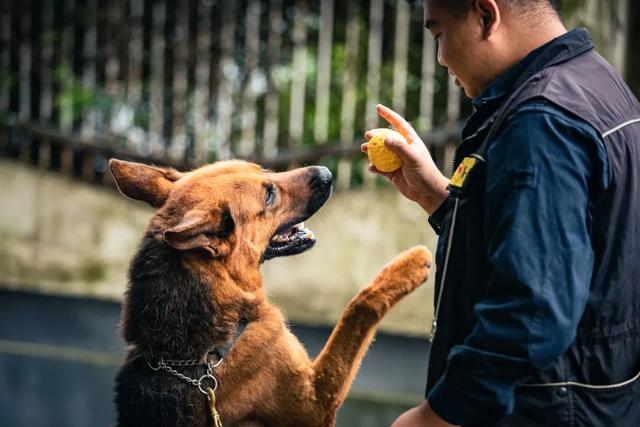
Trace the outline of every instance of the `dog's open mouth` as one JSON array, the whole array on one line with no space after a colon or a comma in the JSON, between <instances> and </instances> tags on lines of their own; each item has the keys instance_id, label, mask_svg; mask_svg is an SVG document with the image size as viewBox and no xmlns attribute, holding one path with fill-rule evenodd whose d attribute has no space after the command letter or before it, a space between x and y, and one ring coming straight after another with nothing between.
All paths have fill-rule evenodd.
<instances>
[{"instance_id":1,"label":"dog's open mouth","mask_svg":"<svg viewBox=\"0 0 640 427\"><path fill-rule=\"evenodd\" d=\"M271 239L263 256L264 260L282 256L296 255L309 249L315 244L316 240L314 233L304 225L304 221L291 226L283 226Z\"/></svg>"}]
</instances>

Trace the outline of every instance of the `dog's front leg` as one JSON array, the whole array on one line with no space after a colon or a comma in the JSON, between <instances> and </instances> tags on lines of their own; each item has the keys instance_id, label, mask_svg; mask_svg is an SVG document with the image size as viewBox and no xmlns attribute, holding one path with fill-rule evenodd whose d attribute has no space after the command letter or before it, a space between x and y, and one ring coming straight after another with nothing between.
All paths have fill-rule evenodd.
<instances>
[{"instance_id":1,"label":"dog's front leg","mask_svg":"<svg viewBox=\"0 0 640 427\"><path fill-rule=\"evenodd\" d=\"M349 304L324 347L314 362L314 385L319 409L327 414L333 414L343 401L350 387L362 359L374 335L376 325L394 304L421 285L427 278L431 262L431 254L425 246L417 246L401 254L385 267L369 286L362 290Z\"/></svg>"}]
</instances>

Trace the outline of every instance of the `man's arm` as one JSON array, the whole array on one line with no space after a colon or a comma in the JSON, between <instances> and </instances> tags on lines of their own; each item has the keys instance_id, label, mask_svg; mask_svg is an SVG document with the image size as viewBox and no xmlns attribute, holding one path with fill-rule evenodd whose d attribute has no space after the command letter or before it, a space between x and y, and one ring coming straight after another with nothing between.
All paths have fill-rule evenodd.
<instances>
[{"instance_id":1,"label":"man's arm","mask_svg":"<svg viewBox=\"0 0 640 427\"><path fill-rule=\"evenodd\" d=\"M424 403L403 413L390 427L455 427L454 425L447 422L441 418L432 410L427 401L424 402Z\"/></svg>"},{"instance_id":2,"label":"man's arm","mask_svg":"<svg viewBox=\"0 0 640 427\"><path fill-rule=\"evenodd\" d=\"M513 410L515 387L560 356L574 340L577 327L587 301L594 259L589 233L591 189L605 185L606 157L600 136L587 124L568 116L557 108L542 103L524 107L510 120L487 152L487 172L485 210L485 236L489 258L493 272L486 297L474 307L476 325L463 344L453 348L449 355L447 370L428 396L428 400L434 411L447 421L458 424L468 424L485 419L505 416Z\"/></svg>"}]
</instances>

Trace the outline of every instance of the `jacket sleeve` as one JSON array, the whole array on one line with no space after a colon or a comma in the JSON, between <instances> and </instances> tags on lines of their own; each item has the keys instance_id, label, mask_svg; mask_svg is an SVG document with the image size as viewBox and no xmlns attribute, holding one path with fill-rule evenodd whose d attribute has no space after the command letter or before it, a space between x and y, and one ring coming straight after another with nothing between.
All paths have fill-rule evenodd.
<instances>
[{"instance_id":1,"label":"jacket sleeve","mask_svg":"<svg viewBox=\"0 0 640 427\"><path fill-rule=\"evenodd\" d=\"M451 423L463 425L507 415L513 411L515 387L558 358L574 340L577 328L587 302L594 260L589 231L591 218L590 206L595 188L606 186L607 176L606 154L601 136L590 126L550 106L542 104L523 107L513 115L487 152L487 175L485 191L485 231L487 251L492 270L486 297L474 307L475 327L462 345L455 346L449 353L446 372L428 395L429 403L436 413Z\"/></svg>"},{"instance_id":2,"label":"jacket sleeve","mask_svg":"<svg viewBox=\"0 0 640 427\"><path fill-rule=\"evenodd\" d=\"M429 216L428 221L431 226L437 235L440 235L444 221L448 216L451 210L451 200L448 196L443 203Z\"/></svg>"}]
</instances>

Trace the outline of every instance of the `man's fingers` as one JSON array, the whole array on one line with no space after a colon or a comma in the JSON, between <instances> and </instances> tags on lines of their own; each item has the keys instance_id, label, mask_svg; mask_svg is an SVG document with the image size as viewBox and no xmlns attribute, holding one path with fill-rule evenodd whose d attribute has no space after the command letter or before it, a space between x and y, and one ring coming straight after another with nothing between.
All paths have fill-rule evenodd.
<instances>
[{"instance_id":1,"label":"man's fingers","mask_svg":"<svg viewBox=\"0 0 640 427\"><path fill-rule=\"evenodd\" d=\"M415 162L419 155L416 149L416 144L410 144L397 138L385 138L385 146L403 160L403 162Z\"/></svg>"},{"instance_id":2,"label":"man's fingers","mask_svg":"<svg viewBox=\"0 0 640 427\"><path fill-rule=\"evenodd\" d=\"M366 143L362 144L361 145L361 152L366 153L368 152L368 144Z\"/></svg>"},{"instance_id":3,"label":"man's fingers","mask_svg":"<svg viewBox=\"0 0 640 427\"><path fill-rule=\"evenodd\" d=\"M379 103L376 108L376 109L380 116L393 126L407 141L412 141L419 140L419 137L413 128L404 118L394 111L387 107Z\"/></svg>"},{"instance_id":4,"label":"man's fingers","mask_svg":"<svg viewBox=\"0 0 640 427\"><path fill-rule=\"evenodd\" d=\"M367 131L364 135L366 140L368 141L376 135L380 133L381 132L390 130L387 128L375 128L377 129L372 129Z\"/></svg>"},{"instance_id":5,"label":"man's fingers","mask_svg":"<svg viewBox=\"0 0 640 427\"><path fill-rule=\"evenodd\" d=\"M379 170L374 166L370 164L369 167L369 172L377 174L389 180L391 180L392 176L393 176L393 172L387 173L383 172Z\"/></svg>"}]
</instances>

